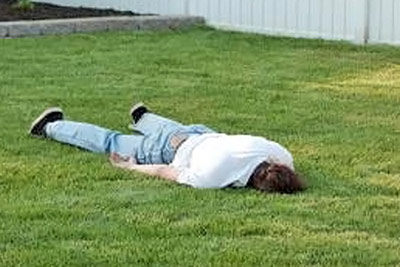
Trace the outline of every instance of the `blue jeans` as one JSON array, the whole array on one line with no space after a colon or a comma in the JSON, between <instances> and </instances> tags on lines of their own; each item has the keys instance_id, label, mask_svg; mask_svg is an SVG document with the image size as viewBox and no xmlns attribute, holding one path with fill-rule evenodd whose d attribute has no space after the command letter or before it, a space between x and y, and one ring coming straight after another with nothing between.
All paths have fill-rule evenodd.
<instances>
[{"instance_id":1,"label":"blue jeans","mask_svg":"<svg viewBox=\"0 0 400 267\"><path fill-rule=\"evenodd\" d=\"M126 156L131 156L135 158L139 164L168 164L172 162L175 155L176 150L171 141L174 138L181 136L187 137L194 135L208 133L214 133L214 131L203 125L192 125L186 126L174 121L152 113L145 113L138 122L134 125L134 129L139 134L127 135L90 124L61 120L47 124L45 129L47 137L51 138L60 142L65 143L98 153L117 153Z\"/></svg>"}]
</instances>

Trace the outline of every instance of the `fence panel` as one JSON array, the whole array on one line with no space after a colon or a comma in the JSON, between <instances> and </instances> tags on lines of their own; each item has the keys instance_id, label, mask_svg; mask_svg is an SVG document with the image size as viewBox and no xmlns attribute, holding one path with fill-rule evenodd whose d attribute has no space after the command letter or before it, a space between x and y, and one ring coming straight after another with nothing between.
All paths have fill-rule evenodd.
<instances>
[{"instance_id":1,"label":"fence panel","mask_svg":"<svg viewBox=\"0 0 400 267\"><path fill-rule=\"evenodd\" d=\"M208 24L219 28L254 32L297 37L332 39L337 40L346 40L361 43L368 41L374 43L381 43L400 44L400 0L42 0L50 3L74 6L113 8L123 10L131 10L135 12L169 15L196 15L205 17Z\"/></svg>"},{"instance_id":2,"label":"fence panel","mask_svg":"<svg viewBox=\"0 0 400 267\"><path fill-rule=\"evenodd\" d=\"M264 33L301 37L323 38L330 39L337 39L361 42L357 29L357 25L364 23L362 15L356 12L359 5L350 4L353 2L361 3L365 0L254 0L191 0L190 3L195 3L195 8L191 8L191 14L205 16L209 24L217 27ZM200 11L208 9L206 13Z\"/></svg>"},{"instance_id":3,"label":"fence panel","mask_svg":"<svg viewBox=\"0 0 400 267\"><path fill-rule=\"evenodd\" d=\"M370 30L369 35L370 42L375 43L389 43L400 44L400 1L396 0L371 0L370 5L370 15L369 26Z\"/></svg>"}]
</instances>

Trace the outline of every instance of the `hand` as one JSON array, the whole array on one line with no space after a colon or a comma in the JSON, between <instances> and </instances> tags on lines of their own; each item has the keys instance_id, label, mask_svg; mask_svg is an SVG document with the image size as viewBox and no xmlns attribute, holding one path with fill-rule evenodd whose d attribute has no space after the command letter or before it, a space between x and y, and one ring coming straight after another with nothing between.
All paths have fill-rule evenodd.
<instances>
[{"instance_id":1,"label":"hand","mask_svg":"<svg viewBox=\"0 0 400 267\"><path fill-rule=\"evenodd\" d=\"M116 167L126 169L131 169L129 170L135 169L136 164L137 166L137 161L133 157L127 156L122 156L117 153L111 153L110 157L109 158L111 164Z\"/></svg>"}]
</instances>

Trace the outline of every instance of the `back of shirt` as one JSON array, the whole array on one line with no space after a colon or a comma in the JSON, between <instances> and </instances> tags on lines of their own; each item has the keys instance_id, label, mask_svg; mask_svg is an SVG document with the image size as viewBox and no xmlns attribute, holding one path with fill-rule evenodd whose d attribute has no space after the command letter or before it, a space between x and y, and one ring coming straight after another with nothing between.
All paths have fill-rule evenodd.
<instances>
[{"instance_id":1,"label":"back of shirt","mask_svg":"<svg viewBox=\"0 0 400 267\"><path fill-rule=\"evenodd\" d=\"M270 163L277 163L284 164L293 169L293 160L291 154L283 147L277 143L264 138L245 135L235 135L231 136L224 134L203 134L203 135L192 137L183 144L179 149L172 164L175 167L179 170L180 174L178 178L178 182L190 185L197 188L222 188L231 185L238 187L244 187L255 169L261 162L266 161Z\"/></svg>"}]
</instances>

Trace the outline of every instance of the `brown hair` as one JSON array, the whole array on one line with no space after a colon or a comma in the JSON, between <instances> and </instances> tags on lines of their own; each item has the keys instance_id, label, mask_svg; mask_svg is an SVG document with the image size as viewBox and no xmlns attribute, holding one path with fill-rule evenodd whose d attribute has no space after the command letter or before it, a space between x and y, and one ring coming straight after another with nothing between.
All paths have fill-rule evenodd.
<instances>
[{"instance_id":1,"label":"brown hair","mask_svg":"<svg viewBox=\"0 0 400 267\"><path fill-rule=\"evenodd\" d=\"M252 187L258 190L266 192L270 192L285 193L289 194L304 190L305 186L304 182L299 178L297 174L285 165L281 164L269 164L268 162L264 161L256 167L250 178L248 182L248 186Z\"/></svg>"}]
</instances>

